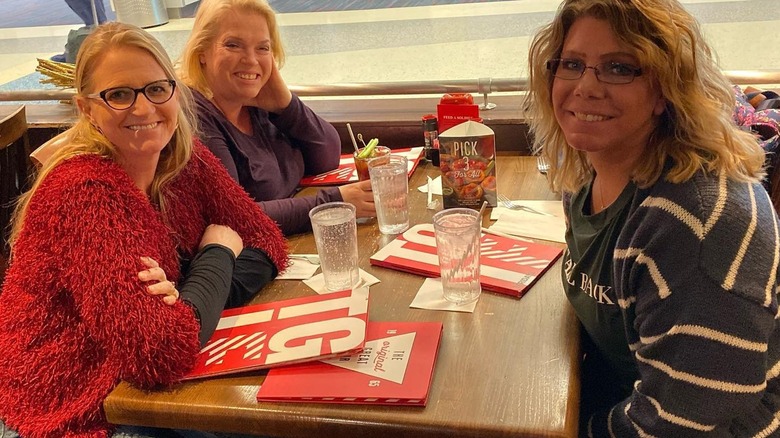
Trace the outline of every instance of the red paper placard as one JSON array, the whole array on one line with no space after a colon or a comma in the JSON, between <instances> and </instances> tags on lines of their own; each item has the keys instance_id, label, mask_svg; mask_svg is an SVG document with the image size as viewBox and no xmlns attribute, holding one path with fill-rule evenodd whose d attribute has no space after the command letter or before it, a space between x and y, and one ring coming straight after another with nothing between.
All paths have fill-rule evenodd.
<instances>
[{"instance_id":1,"label":"red paper placard","mask_svg":"<svg viewBox=\"0 0 780 438\"><path fill-rule=\"evenodd\" d=\"M194 369L184 380L270 367L353 353L364 346L368 309L368 288L355 289L237 308L224 311L214 334L201 351Z\"/></svg>"},{"instance_id":2,"label":"red paper placard","mask_svg":"<svg viewBox=\"0 0 780 438\"><path fill-rule=\"evenodd\" d=\"M352 154L346 154L341 156L339 167L331 171L312 176L305 176L298 184L303 187L310 186L316 186L339 185L358 181L358 179L354 164L354 159ZM391 150L391 155L403 155L407 157L409 166L408 175L411 175L419 162L423 148L421 147L397 149Z\"/></svg>"},{"instance_id":3,"label":"red paper placard","mask_svg":"<svg viewBox=\"0 0 780 438\"><path fill-rule=\"evenodd\" d=\"M487 234L481 235L480 282L484 290L506 294L520 298L532 285L562 254L563 249L534 242L529 242ZM435 237L432 224L420 224L409 229L370 257L371 264L431 277L440 277Z\"/></svg>"},{"instance_id":4,"label":"red paper placard","mask_svg":"<svg viewBox=\"0 0 780 438\"><path fill-rule=\"evenodd\" d=\"M258 401L367 404L406 406L424 406L427 400L442 330L441 322L368 322L366 345L362 351L349 356L272 369L268 374L257 395Z\"/></svg>"}]
</instances>

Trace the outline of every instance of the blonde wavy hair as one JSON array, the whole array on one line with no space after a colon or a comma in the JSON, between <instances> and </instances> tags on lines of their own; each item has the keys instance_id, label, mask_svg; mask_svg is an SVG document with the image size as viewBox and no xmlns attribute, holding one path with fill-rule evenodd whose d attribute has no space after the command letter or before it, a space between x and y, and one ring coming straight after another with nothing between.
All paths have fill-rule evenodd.
<instances>
[{"instance_id":1,"label":"blonde wavy hair","mask_svg":"<svg viewBox=\"0 0 780 438\"><path fill-rule=\"evenodd\" d=\"M166 52L157 40L144 30L132 25L115 22L110 22L100 26L85 39L79 51L76 62L75 83L77 94L75 99L85 99L88 94L100 91L94 89L93 78L101 73L94 70L104 54L110 51L131 47L139 48L151 54L164 71L168 79L176 79L175 72L171 61ZM12 246L21 231L30 201L41 184L52 170L66 160L79 155L92 154L116 160L117 152L113 144L81 113L75 125L64 133L68 140L66 144L55 151L49 159L45 161L30 189L20 197L14 212L10 240ZM164 188L187 164L192 154L194 126L194 116L191 92L185 87L176 87L176 97L179 103L176 129L167 146L162 150L151 187L151 200L159 206L161 211L165 212Z\"/></svg>"},{"instance_id":2,"label":"blonde wavy hair","mask_svg":"<svg viewBox=\"0 0 780 438\"><path fill-rule=\"evenodd\" d=\"M184 83L202 94L209 99L213 98L213 93L206 79L200 57L215 41L219 34L223 19L228 13L256 14L264 17L268 25L271 42L271 48L277 67L280 68L284 65L285 55L281 40L274 10L265 0L203 0L198 9L191 34L185 46L182 57L179 62L179 74Z\"/></svg>"},{"instance_id":3,"label":"blonde wavy hair","mask_svg":"<svg viewBox=\"0 0 780 438\"><path fill-rule=\"evenodd\" d=\"M666 101L666 108L650 137L646 156L633 172L632 179L639 187L646 187L658 181L668 156L675 162L666 179L674 183L684 182L701 169L714 174L724 173L730 178L741 181L757 181L764 177L764 153L753 136L738 129L732 119L735 98L730 84L718 68L711 49L704 40L697 22L676 0L565 0L560 6L553 21L539 31L532 41L529 52L529 87L524 106L532 134L534 151L542 153L551 164L549 179L554 190L574 192L591 180L594 172L584 153L569 147L554 114L551 95L553 76L546 68L546 61L560 56L568 30L579 17L590 17L607 21L618 39L632 48L643 70L651 72L656 79L658 88Z\"/></svg>"}]
</instances>

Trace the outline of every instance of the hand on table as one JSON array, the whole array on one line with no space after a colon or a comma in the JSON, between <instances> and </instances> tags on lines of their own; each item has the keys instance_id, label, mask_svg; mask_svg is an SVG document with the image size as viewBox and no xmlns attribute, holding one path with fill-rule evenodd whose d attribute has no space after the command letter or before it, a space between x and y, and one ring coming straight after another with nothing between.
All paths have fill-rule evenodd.
<instances>
[{"instance_id":1,"label":"hand on table","mask_svg":"<svg viewBox=\"0 0 780 438\"><path fill-rule=\"evenodd\" d=\"M339 188L343 201L354 205L356 209L356 217L376 217L376 212L370 180L366 180L341 186Z\"/></svg>"},{"instance_id":2,"label":"hand on table","mask_svg":"<svg viewBox=\"0 0 780 438\"><path fill-rule=\"evenodd\" d=\"M138 273L138 277L141 281L154 283L147 286L147 291L152 295L162 295L163 302L168 305L173 305L178 299L179 293L173 282L167 280L167 277L164 271L155 260L149 257L141 257L141 261L148 269L143 270Z\"/></svg>"}]
</instances>

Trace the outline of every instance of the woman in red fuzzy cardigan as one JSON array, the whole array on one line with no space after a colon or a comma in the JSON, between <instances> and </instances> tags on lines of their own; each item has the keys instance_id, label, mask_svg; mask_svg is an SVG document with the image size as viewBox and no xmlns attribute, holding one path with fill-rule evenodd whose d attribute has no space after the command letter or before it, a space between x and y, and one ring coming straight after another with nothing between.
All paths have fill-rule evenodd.
<instances>
[{"instance_id":1,"label":"woman in red fuzzy cardigan","mask_svg":"<svg viewBox=\"0 0 780 438\"><path fill-rule=\"evenodd\" d=\"M23 438L62 437L109 437L113 430L102 412L102 401L122 379L143 388L174 383L190 370L202 344L211 336L223 307L242 303L287 265L286 246L279 229L229 176L211 152L192 140L191 97L185 87L177 88L173 68L162 47L146 31L125 24L111 23L101 26L83 44L76 66L77 103L82 117L69 133L70 141L47 161L30 191L19 200L12 231L12 258L0 296L0 426L16 430ZM145 269L156 265L143 256L158 262L161 269Z\"/></svg>"}]
</instances>

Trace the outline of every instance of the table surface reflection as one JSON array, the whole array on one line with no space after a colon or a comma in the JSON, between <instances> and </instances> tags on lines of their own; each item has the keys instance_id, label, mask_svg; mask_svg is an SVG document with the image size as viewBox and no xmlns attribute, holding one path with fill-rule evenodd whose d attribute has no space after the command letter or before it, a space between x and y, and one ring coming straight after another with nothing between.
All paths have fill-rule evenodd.
<instances>
[{"instance_id":1,"label":"table surface reflection","mask_svg":"<svg viewBox=\"0 0 780 438\"><path fill-rule=\"evenodd\" d=\"M179 384L166 390L144 392L122 382L103 403L107 418L113 423L288 437L390 436L394 437L514 437L527 436L576 437L579 393L578 342L578 323L564 296L560 280L560 260L520 299L484 291L473 314L412 309L409 304L424 281L424 277L370 265L369 257L393 238L379 234L375 219L358 226L360 267L382 280L370 289L370 319L377 321L442 321L444 329L427 406L419 407L290 403L258 403L254 397L265 376L264 371ZM499 156L497 164L498 190L513 199L556 199L531 157ZM426 195L417 190L426 180L439 174L439 169L429 164L421 164L410 179L411 224L429 222L434 212L426 209ZM278 280L267 286L252 302L259 303L314 294L303 282ZM316 253L311 233L289 238L290 251L294 253Z\"/></svg>"}]
</instances>

